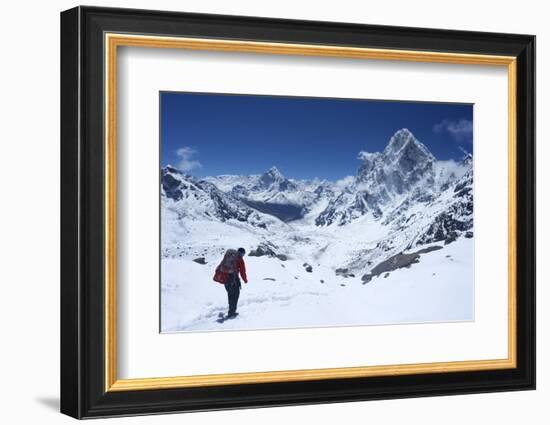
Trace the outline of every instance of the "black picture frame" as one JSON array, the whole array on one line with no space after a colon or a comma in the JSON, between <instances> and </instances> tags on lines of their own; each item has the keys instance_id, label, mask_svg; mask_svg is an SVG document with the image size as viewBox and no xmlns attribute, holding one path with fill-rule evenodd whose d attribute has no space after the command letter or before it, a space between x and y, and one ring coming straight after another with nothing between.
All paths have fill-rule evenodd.
<instances>
[{"instance_id":1,"label":"black picture frame","mask_svg":"<svg viewBox=\"0 0 550 425\"><path fill-rule=\"evenodd\" d=\"M526 35L383 26L140 10L90 7L77 7L61 13L61 363L61 412L76 418L84 418L320 403L535 389L535 36ZM106 32L159 35L355 47L514 56L517 61L517 258L517 339L517 367L511 369L316 380L131 391L105 391L104 254L105 204L104 99L104 36Z\"/></svg>"}]
</instances>

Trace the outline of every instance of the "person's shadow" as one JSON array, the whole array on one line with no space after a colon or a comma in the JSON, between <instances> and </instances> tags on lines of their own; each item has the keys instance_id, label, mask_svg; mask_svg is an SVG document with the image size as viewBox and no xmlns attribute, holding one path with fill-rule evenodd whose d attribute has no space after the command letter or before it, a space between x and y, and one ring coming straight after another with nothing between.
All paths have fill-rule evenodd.
<instances>
[{"instance_id":1,"label":"person's shadow","mask_svg":"<svg viewBox=\"0 0 550 425\"><path fill-rule=\"evenodd\" d=\"M60 407L60 402L58 397L36 397L35 400L39 403L48 408L57 411L59 411Z\"/></svg>"}]
</instances>

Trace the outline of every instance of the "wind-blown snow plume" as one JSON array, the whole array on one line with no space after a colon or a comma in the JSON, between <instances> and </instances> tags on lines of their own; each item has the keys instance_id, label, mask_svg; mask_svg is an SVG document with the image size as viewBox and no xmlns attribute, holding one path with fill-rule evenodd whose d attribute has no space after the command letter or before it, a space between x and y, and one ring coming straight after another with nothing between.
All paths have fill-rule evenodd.
<instances>
[{"instance_id":1,"label":"wind-blown snow plume","mask_svg":"<svg viewBox=\"0 0 550 425\"><path fill-rule=\"evenodd\" d=\"M472 138L473 129L473 125L472 120L462 119L457 121L448 120L444 120L434 126L433 129L434 133L439 134L446 132L452 136L455 141L460 142L466 141L471 142Z\"/></svg>"}]
</instances>

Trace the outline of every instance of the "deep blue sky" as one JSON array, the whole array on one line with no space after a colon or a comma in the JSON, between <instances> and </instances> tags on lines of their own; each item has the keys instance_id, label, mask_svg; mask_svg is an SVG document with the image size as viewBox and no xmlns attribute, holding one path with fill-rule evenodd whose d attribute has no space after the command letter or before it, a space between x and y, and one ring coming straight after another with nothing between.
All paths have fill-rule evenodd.
<instances>
[{"instance_id":1,"label":"deep blue sky","mask_svg":"<svg viewBox=\"0 0 550 425\"><path fill-rule=\"evenodd\" d=\"M357 156L360 151L378 152L384 149L392 135L400 128L406 127L440 159L461 159L464 155L462 149L472 153L471 123L473 118L472 105L439 103L380 101L344 99L161 92L161 166L171 164L199 177L223 174L259 174L275 165L288 178L323 178L335 180L355 173L360 163Z\"/></svg>"}]
</instances>

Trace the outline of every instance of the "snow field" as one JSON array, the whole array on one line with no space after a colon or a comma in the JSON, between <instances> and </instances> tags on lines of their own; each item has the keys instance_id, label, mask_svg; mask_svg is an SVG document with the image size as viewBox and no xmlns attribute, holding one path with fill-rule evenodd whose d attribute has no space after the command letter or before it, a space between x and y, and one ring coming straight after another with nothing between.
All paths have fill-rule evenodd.
<instances>
[{"instance_id":1,"label":"snow field","mask_svg":"<svg viewBox=\"0 0 550 425\"><path fill-rule=\"evenodd\" d=\"M347 278L335 275L334 268L311 262L314 271L308 273L300 260L281 261L275 258L245 256L249 285L243 283L238 307L239 315L236 319L217 324L218 313L227 313L227 296L224 286L211 280L221 256L212 255L204 266L188 259L162 259L161 322L162 332L234 330L394 324L473 320L473 239L461 238L442 249L421 255L419 263L391 272L386 278L383 274L364 285L359 276Z\"/></svg>"}]
</instances>

